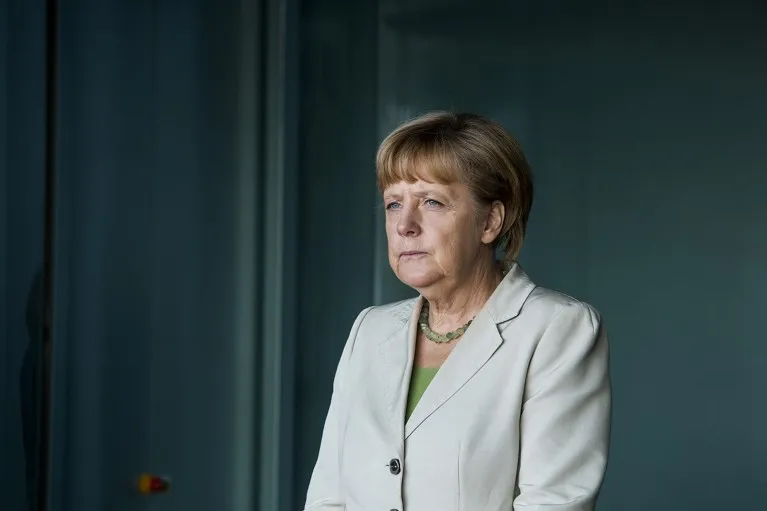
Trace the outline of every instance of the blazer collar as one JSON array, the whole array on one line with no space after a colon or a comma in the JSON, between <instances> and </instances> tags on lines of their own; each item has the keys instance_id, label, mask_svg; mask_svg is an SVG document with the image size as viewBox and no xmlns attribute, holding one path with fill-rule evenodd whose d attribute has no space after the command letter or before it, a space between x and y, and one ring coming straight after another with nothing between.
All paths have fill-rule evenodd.
<instances>
[{"instance_id":1,"label":"blazer collar","mask_svg":"<svg viewBox=\"0 0 767 511\"><path fill-rule=\"evenodd\" d=\"M497 324L510 320L517 316L528 297L536 286L529 277L523 270L519 264L515 262L510 266L507 274L491 296L486 304L484 308Z\"/></svg>"},{"instance_id":2,"label":"blazer collar","mask_svg":"<svg viewBox=\"0 0 767 511\"><path fill-rule=\"evenodd\" d=\"M497 325L516 317L535 286L518 264L514 263L507 274L478 314L421 398L406 425L404 417L415 349L415 343L418 320L423 300L423 296L396 304L389 312L399 326L395 330L384 335L379 346L379 353L386 367L384 380L385 393L389 402L388 412L392 428L401 444L409 436L433 413L453 396L482 368L503 342Z\"/></svg>"}]
</instances>

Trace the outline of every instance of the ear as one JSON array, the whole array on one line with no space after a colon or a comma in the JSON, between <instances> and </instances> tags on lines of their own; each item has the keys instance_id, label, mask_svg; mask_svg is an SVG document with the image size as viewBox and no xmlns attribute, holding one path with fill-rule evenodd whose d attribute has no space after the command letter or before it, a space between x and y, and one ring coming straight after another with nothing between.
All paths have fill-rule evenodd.
<instances>
[{"instance_id":1,"label":"ear","mask_svg":"<svg viewBox=\"0 0 767 511\"><path fill-rule=\"evenodd\" d=\"M505 208L502 202L498 201L494 201L489 207L485 216L485 222L482 232L481 241L486 244L492 244L497 239L500 234L504 224L505 214Z\"/></svg>"}]
</instances>

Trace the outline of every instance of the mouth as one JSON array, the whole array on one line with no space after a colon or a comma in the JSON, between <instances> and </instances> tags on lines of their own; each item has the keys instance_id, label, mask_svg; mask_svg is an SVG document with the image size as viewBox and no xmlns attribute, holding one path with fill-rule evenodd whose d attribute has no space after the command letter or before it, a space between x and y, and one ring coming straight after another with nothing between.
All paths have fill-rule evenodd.
<instances>
[{"instance_id":1,"label":"mouth","mask_svg":"<svg viewBox=\"0 0 767 511\"><path fill-rule=\"evenodd\" d=\"M425 252L417 251L405 251L400 253L400 257L416 257L426 255L426 253Z\"/></svg>"}]
</instances>

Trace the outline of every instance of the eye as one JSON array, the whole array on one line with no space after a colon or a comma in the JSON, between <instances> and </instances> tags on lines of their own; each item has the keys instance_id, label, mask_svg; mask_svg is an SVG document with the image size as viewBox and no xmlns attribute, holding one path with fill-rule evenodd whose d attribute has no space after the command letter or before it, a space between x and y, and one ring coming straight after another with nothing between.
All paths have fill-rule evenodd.
<instances>
[{"instance_id":1,"label":"eye","mask_svg":"<svg viewBox=\"0 0 767 511\"><path fill-rule=\"evenodd\" d=\"M400 208L400 204L397 202L393 201L386 204L385 207L386 210L393 210L398 209Z\"/></svg>"},{"instance_id":2,"label":"eye","mask_svg":"<svg viewBox=\"0 0 767 511\"><path fill-rule=\"evenodd\" d=\"M426 199L425 203L429 206L432 207L439 207L443 206L443 204L436 200L432 199Z\"/></svg>"}]
</instances>

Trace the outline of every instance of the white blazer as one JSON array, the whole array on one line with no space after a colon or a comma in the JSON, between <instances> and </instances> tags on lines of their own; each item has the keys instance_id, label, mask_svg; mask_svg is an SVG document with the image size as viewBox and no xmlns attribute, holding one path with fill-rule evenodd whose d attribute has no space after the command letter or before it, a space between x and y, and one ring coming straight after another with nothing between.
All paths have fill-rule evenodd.
<instances>
[{"instance_id":1,"label":"white blazer","mask_svg":"<svg viewBox=\"0 0 767 511\"><path fill-rule=\"evenodd\" d=\"M406 423L405 413L422 297L363 310L355 321L337 369L317 462L309 484L305 509L361 511L593 511L606 469L610 431L611 401L607 337L598 313L589 305L562 294L536 286L516 263L460 340L423 395Z\"/></svg>"}]
</instances>

